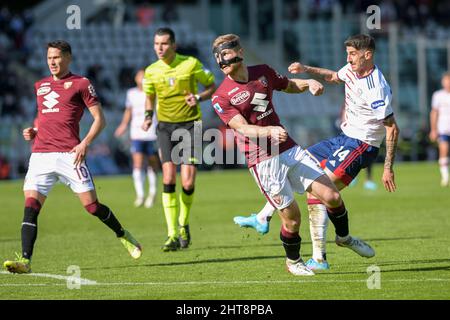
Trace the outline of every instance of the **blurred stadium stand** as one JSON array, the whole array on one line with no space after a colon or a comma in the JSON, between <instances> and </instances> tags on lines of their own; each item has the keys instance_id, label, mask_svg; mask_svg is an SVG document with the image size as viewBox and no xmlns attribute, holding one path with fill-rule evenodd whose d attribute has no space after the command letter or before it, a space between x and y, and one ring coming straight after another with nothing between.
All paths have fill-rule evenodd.
<instances>
[{"instance_id":1,"label":"blurred stadium stand","mask_svg":"<svg viewBox=\"0 0 450 320\"><path fill-rule=\"evenodd\" d=\"M46 63L46 42L57 39L64 39L71 43L73 50L72 72L87 76L95 85L106 112L108 126L92 148L88 159L94 172L105 174L127 172L127 139L114 139L113 131L121 119L126 89L134 85L133 74L137 68L144 67L156 60L152 43L153 32L160 26L169 26L175 30L180 53L196 55L216 76L218 84L223 78L211 54L211 43L218 34L231 32L241 35L245 46L247 63L268 63L284 74L290 62L297 61L336 70L345 64L345 49L342 42L350 35L362 32L370 32L377 40L376 62L387 78L393 90L395 112L403 134L399 154L405 160L425 160L436 156L424 137L428 129L428 115L431 93L438 89L441 74L450 67L450 1L420 0L413 1L263 0L228 0L216 1L202 0L170 1L76 1L81 9L81 30L71 30L66 27L67 9L72 1L47 0L43 1L27 1L33 5L0 5L0 158L10 164L10 179L23 175L29 154L29 146L21 138L21 129L31 124L35 113L33 82L49 74ZM306 146L335 133L335 123L343 98L343 87L326 85L326 95L314 98L308 93L300 95L275 94L274 101L277 111L293 136L301 145ZM380 5L382 30L367 30L365 22L368 16L365 9L372 4ZM204 128L220 126L219 122L208 102L202 102ZM82 121L82 132L88 128L91 119L88 114Z\"/></svg>"}]
</instances>

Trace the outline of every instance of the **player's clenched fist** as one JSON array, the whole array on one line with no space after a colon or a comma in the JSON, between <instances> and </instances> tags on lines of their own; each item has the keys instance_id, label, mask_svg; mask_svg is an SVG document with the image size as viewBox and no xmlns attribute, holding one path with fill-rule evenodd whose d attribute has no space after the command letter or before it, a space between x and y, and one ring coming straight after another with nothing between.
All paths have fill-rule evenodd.
<instances>
[{"instance_id":1,"label":"player's clenched fist","mask_svg":"<svg viewBox=\"0 0 450 320\"><path fill-rule=\"evenodd\" d=\"M314 96L318 96L322 94L324 90L324 89L323 85L319 82L313 79L309 79L311 80L308 80L309 90Z\"/></svg>"},{"instance_id":2,"label":"player's clenched fist","mask_svg":"<svg viewBox=\"0 0 450 320\"><path fill-rule=\"evenodd\" d=\"M29 141L35 138L37 130L31 127L30 127L23 129L23 136L25 140Z\"/></svg>"},{"instance_id":3,"label":"player's clenched fist","mask_svg":"<svg viewBox=\"0 0 450 320\"><path fill-rule=\"evenodd\" d=\"M302 73L306 72L306 68L301 63L297 62L294 62L296 63L292 63L288 68L288 71L291 73L295 74Z\"/></svg>"},{"instance_id":4,"label":"player's clenched fist","mask_svg":"<svg viewBox=\"0 0 450 320\"><path fill-rule=\"evenodd\" d=\"M193 107L195 107L197 104L197 100L194 94L190 93L186 94L185 95L185 100L188 105L188 106Z\"/></svg>"},{"instance_id":5,"label":"player's clenched fist","mask_svg":"<svg viewBox=\"0 0 450 320\"><path fill-rule=\"evenodd\" d=\"M149 119L145 119L141 127L144 131L148 131L148 130L151 126L152 122L152 118L147 118Z\"/></svg>"},{"instance_id":6,"label":"player's clenched fist","mask_svg":"<svg viewBox=\"0 0 450 320\"><path fill-rule=\"evenodd\" d=\"M286 141L288 137L288 133L287 132L283 127L279 126L270 126L269 128L270 132L270 136L273 144L277 145Z\"/></svg>"}]
</instances>

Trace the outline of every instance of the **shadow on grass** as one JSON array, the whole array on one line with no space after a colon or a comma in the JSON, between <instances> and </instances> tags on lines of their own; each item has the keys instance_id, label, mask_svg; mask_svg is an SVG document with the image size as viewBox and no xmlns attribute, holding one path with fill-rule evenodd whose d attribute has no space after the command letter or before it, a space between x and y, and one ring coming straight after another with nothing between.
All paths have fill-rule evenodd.
<instances>
[{"instance_id":1,"label":"shadow on grass","mask_svg":"<svg viewBox=\"0 0 450 320\"><path fill-rule=\"evenodd\" d=\"M247 257L225 258L218 258L197 260L174 262L155 263L134 265L117 266L107 267L102 267L102 269L121 269L126 268L147 267L155 267L174 266L191 265L213 263L222 263L242 261L251 261L253 262L257 260L281 259L285 259L283 255L274 255L272 256L261 256ZM82 270L97 270L99 267L83 267Z\"/></svg>"},{"instance_id":2,"label":"shadow on grass","mask_svg":"<svg viewBox=\"0 0 450 320\"><path fill-rule=\"evenodd\" d=\"M281 241L273 241L271 238L270 242L264 243L254 243L250 244L247 242L243 245L222 245L216 246L212 245L204 247L199 247L189 248L190 251L205 250L228 249L239 249L251 247L277 247L281 245ZM417 240L430 239L433 237L421 236L416 237L403 237L381 238L371 238L367 239L363 238L366 242L394 241L411 240ZM260 241L265 239L261 236L257 237L259 238L253 239L247 238L244 240L255 241ZM311 241L302 241L302 245L311 244ZM334 240L327 240L327 243L334 244Z\"/></svg>"}]
</instances>

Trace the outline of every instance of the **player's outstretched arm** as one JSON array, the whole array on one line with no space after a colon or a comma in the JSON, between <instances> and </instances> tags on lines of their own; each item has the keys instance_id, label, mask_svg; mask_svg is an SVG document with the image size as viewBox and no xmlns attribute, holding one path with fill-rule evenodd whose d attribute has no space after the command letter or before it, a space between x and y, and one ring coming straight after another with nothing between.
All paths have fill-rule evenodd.
<instances>
[{"instance_id":1,"label":"player's outstretched arm","mask_svg":"<svg viewBox=\"0 0 450 320\"><path fill-rule=\"evenodd\" d=\"M385 189L390 192L394 192L396 190L396 186L394 176L393 166L395 158L399 134L399 129L393 114L384 120L384 124L386 131L386 156L385 158L383 175L382 179Z\"/></svg>"},{"instance_id":2,"label":"player's outstretched arm","mask_svg":"<svg viewBox=\"0 0 450 320\"><path fill-rule=\"evenodd\" d=\"M320 82L313 79L289 79L288 87L284 90L284 92L289 93L300 93L306 91L307 89L315 96L321 95L323 93L324 89L323 85Z\"/></svg>"},{"instance_id":3,"label":"player's outstretched arm","mask_svg":"<svg viewBox=\"0 0 450 320\"><path fill-rule=\"evenodd\" d=\"M95 138L96 138L106 125L105 119L100 103L95 105L88 108L94 120L87 134L83 140L76 146L70 151L75 153L75 158L74 163L76 166L80 164L85 159L87 152L89 146Z\"/></svg>"},{"instance_id":4,"label":"player's outstretched arm","mask_svg":"<svg viewBox=\"0 0 450 320\"><path fill-rule=\"evenodd\" d=\"M132 114L130 108L126 108L124 112L122 120L118 127L116 129L114 133L115 137L118 137L124 134L126 130L131 119Z\"/></svg>"},{"instance_id":5,"label":"player's outstretched arm","mask_svg":"<svg viewBox=\"0 0 450 320\"><path fill-rule=\"evenodd\" d=\"M186 103L191 107L193 107L197 105L197 103L206 100L210 98L215 91L216 87L214 82L210 85L205 87L205 90L202 92L194 95L193 93L189 92L184 92L185 96Z\"/></svg>"},{"instance_id":6,"label":"player's outstretched arm","mask_svg":"<svg viewBox=\"0 0 450 320\"><path fill-rule=\"evenodd\" d=\"M156 99L155 95L148 95L147 93L146 97L145 108L145 118L143 123L141 127L144 131L148 131L151 126L152 122L153 114L155 109Z\"/></svg>"},{"instance_id":7,"label":"player's outstretched arm","mask_svg":"<svg viewBox=\"0 0 450 320\"><path fill-rule=\"evenodd\" d=\"M247 137L254 138L258 137L261 138L271 137L273 144L278 144L286 141L288 137L287 131L283 128L279 126L261 126L248 124L247 120L243 116L239 114L231 119L228 123L228 126L243 135Z\"/></svg>"},{"instance_id":8,"label":"player's outstretched arm","mask_svg":"<svg viewBox=\"0 0 450 320\"><path fill-rule=\"evenodd\" d=\"M313 74L317 75L321 77L326 81L332 83L340 83L342 82L339 78L336 71L329 70L329 69L314 67L309 66L301 64L300 62L293 62L288 68L289 72L294 74L305 73Z\"/></svg>"}]
</instances>

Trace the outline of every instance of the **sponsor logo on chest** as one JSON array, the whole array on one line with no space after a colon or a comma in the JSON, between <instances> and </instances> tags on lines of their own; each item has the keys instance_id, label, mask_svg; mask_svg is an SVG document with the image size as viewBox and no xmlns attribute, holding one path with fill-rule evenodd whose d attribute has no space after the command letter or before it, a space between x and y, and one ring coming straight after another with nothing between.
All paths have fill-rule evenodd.
<instances>
[{"instance_id":1,"label":"sponsor logo on chest","mask_svg":"<svg viewBox=\"0 0 450 320\"><path fill-rule=\"evenodd\" d=\"M48 109L43 109L42 112L43 114L48 113L58 112L60 111L59 108L53 108L60 102L56 99L60 97L61 96L57 93L53 91L51 91L51 92L43 97L44 101L41 103Z\"/></svg>"},{"instance_id":2,"label":"sponsor logo on chest","mask_svg":"<svg viewBox=\"0 0 450 320\"><path fill-rule=\"evenodd\" d=\"M234 105L238 105L242 104L247 101L250 97L250 92L248 91L241 91L233 96L230 100L231 104Z\"/></svg>"}]
</instances>

